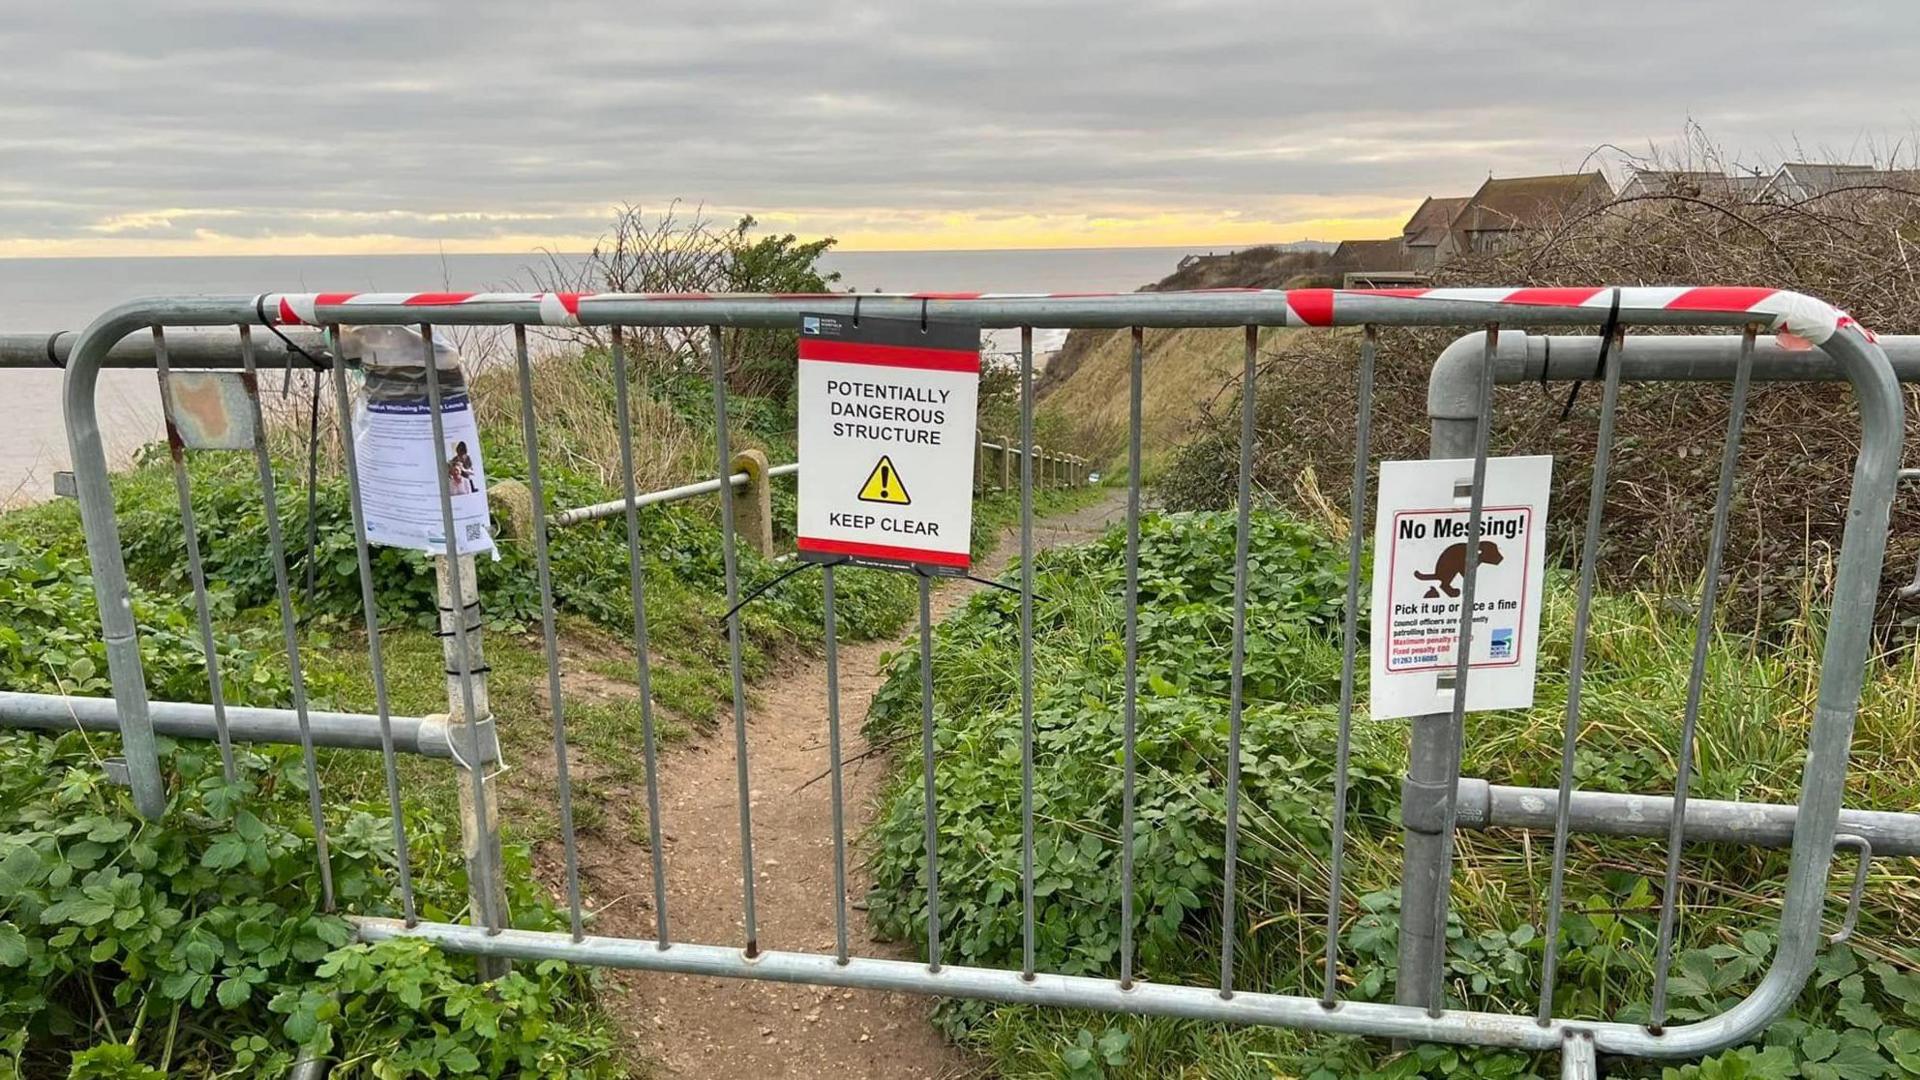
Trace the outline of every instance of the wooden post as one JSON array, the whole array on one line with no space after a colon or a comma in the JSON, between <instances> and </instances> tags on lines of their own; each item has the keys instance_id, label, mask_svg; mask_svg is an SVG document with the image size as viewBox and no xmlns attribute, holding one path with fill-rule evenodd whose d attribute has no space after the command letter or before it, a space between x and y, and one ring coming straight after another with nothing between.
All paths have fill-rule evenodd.
<instances>
[{"instance_id":1,"label":"wooden post","mask_svg":"<svg viewBox=\"0 0 1920 1080\"><path fill-rule=\"evenodd\" d=\"M775 556L772 516L769 465L765 452L757 449L747 449L736 452L730 464L729 475L744 472L749 477L746 484L730 488L734 512L734 528L736 540L768 558Z\"/></svg>"},{"instance_id":2,"label":"wooden post","mask_svg":"<svg viewBox=\"0 0 1920 1080\"><path fill-rule=\"evenodd\" d=\"M462 835L462 850L467 871L472 924L483 925L489 892L505 926L509 924L504 879L499 876L502 860L499 820L500 804L493 775L498 756L495 722L490 706L483 639L483 626L474 555L460 555L459 572L467 611L456 612L445 556L434 557L449 722L448 737L457 754L454 758ZM471 673L474 706L486 760L469 763L459 638L455 633L456 617L466 620L467 671ZM510 971L510 962L502 958L476 957L478 973L485 982L502 977ZM474 797L474 769L485 786L487 820L480 821Z\"/></svg>"}]
</instances>

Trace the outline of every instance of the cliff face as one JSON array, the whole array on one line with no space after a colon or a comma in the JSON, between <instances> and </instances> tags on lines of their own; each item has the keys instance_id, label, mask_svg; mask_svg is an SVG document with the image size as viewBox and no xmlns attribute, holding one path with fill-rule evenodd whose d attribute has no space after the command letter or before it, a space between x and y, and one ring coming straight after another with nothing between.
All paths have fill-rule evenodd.
<instances>
[{"instance_id":1,"label":"cliff face","mask_svg":"<svg viewBox=\"0 0 1920 1080\"><path fill-rule=\"evenodd\" d=\"M1069 334L1059 352L1049 361L1035 388L1043 408L1075 433L1074 448L1112 471L1125 465L1129 392L1130 335L1127 331L1077 330ZM1143 371L1143 452L1149 467L1185 437L1194 420L1230 384L1236 383L1244 360L1244 333L1237 328L1146 331ZM1314 271L1326 261L1327 252L1266 246L1222 255L1188 257L1168 276L1140 291L1173 291L1227 288L1278 288ZM1260 335L1263 349L1288 331L1267 329Z\"/></svg>"},{"instance_id":2,"label":"cliff face","mask_svg":"<svg viewBox=\"0 0 1920 1080\"><path fill-rule=\"evenodd\" d=\"M1139 291L1176 291L1227 288L1281 288L1302 275L1311 274L1324 265L1329 256L1325 250L1291 245L1255 247L1225 254L1188 256L1170 275L1155 283L1144 286ZM1089 356L1114 335L1108 331L1074 331L1068 335L1061 350L1049 361L1035 388L1042 401L1073 378ZM1125 380L1119 388L1124 400Z\"/></svg>"}]
</instances>

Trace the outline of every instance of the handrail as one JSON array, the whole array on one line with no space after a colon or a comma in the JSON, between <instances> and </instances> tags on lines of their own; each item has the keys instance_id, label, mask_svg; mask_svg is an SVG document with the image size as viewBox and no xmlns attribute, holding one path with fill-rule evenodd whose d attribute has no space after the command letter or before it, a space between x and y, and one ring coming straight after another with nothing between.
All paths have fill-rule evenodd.
<instances>
[{"instance_id":1,"label":"handrail","mask_svg":"<svg viewBox=\"0 0 1920 1080\"><path fill-rule=\"evenodd\" d=\"M720 477L637 495L631 501L636 508L668 504L719 491L722 484ZM629 504L628 500L618 499L556 512L547 518L554 527L563 527L622 514ZM800 467L798 461L769 468L767 475L771 478L796 474ZM733 487L746 486L752 477L743 471L734 473L726 478L726 483Z\"/></svg>"}]
</instances>

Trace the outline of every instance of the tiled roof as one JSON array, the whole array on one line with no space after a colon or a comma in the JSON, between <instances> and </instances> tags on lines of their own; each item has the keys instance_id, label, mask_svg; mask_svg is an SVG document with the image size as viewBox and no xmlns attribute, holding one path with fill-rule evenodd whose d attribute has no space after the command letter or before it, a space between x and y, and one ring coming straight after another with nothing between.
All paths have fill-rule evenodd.
<instances>
[{"instance_id":1,"label":"tiled roof","mask_svg":"<svg viewBox=\"0 0 1920 1080\"><path fill-rule=\"evenodd\" d=\"M1468 231L1499 231L1530 228L1547 224L1588 197L1607 197L1612 191L1602 174L1596 172L1513 178L1489 178L1455 219L1455 227Z\"/></svg>"},{"instance_id":2,"label":"tiled roof","mask_svg":"<svg viewBox=\"0 0 1920 1080\"><path fill-rule=\"evenodd\" d=\"M1329 260L1326 269L1338 272L1365 271L1395 271L1415 269L1404 242L1398 238L1388 239L1350 240L1341 242Z\"/></svg>"},{"instance_id":3,"label":"tiled roof","mask_svg":"<svg viewBox=\"0 0 1920 1080\"><path fill-rule=\"evenodd\" d=\"M1406 244L1414 246L1437 246L1445 237L1454 219L1472 199L1468 197L1428 197L1403 226L1402 238Z\"/></svg>"}]
</instances>

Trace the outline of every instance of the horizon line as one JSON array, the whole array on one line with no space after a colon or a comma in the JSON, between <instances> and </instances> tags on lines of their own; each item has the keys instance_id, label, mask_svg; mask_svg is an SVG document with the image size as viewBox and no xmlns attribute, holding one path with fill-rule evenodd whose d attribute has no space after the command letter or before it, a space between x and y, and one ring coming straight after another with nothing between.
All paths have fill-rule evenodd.
<instances>
[{"instance_id":1,"label":"horizon line","mask_svg":"<svg viewBox=\"0 0 1920 1080\"><path fill-rule=\"evenodd\" d=\"M236 259L308 258L345 259L376 257L501 257L584 256L590 252L535 248L518 250L450 251L429 249L400 251L388 250L357 252L313 252L309 251L225 253L157 254L142 253L77 255L60 253L0 255L0 261L67 261L225 258ZM1207 247L1229 252L1258 248L1308 244L1334 245L1340 241L1305 238L1251 242L1193 242L1169 244L1114 244L917 248L830 248L823 257L839 254L952 254L997 252L1175 250Z\"/></svg>"}]
</instances>

